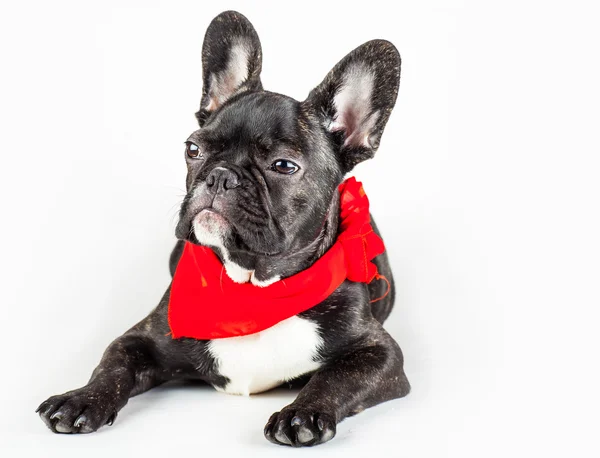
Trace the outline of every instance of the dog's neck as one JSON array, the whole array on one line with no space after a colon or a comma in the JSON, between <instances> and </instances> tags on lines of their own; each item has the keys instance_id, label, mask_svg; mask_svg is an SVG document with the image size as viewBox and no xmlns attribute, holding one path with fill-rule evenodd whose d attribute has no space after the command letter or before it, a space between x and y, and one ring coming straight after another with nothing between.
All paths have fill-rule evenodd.
<instances>
[{"instance_id":1,"label":"dog's neck","mask_svg":"<svg viewBox=\"0 0 600 458\"><path fill-rule=\"evenodd\" d=\"M335 192L319 234L308 245L295 247L288 253L279 255L272 255L228 253L222 247L214 250L221 260L229 277L236 282L241 283L250 282L255 285L264 287L279 280L293 275L309 267L329 249L334 243L338 233L339 217L339 194Z\"/></svg>"}]
</instances>

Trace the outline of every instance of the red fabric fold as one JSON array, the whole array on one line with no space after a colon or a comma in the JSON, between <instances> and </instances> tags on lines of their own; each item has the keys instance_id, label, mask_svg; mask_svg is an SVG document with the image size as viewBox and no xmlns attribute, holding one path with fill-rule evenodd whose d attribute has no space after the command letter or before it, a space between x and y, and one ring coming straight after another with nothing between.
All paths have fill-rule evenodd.
<instances>
[{"instance_id":1,"label":"red fabric fold","mask_svg":"<svg viewBox=\"0 0 600 458\"><path fill-rule=\"evenodd\" d=\"M352 177L340 184L340 233L334 245L310 267L303 271L265 287L260 287L247 283L242 284L236 283L228 277L222 264L214 252L209 248L186 242L183 253L176 270L171 287L168 315L172 338L186 337L205 340L246 335L259 332L315 306L327 298L347 279L351 281L369 283L377 276L377 269L372 259L385 251L382 239L373 231L370 223L369 202L360 182Z\"/></svg>"}]
</instances>

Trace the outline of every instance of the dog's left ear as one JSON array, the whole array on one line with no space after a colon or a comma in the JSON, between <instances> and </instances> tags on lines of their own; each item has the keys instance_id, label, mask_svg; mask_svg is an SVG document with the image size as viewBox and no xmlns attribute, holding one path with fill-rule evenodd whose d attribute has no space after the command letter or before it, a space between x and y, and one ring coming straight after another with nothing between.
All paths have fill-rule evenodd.
<instances>
[{"instance_id":1,"label":"dog's left ear","mask_svg":"<svg viewBox=\"0 0 600 458\"><path fill-rule=\"evenodd\" d=\"M248 19L240 13L233 11L226 11L214 18L208 27L204 40L202 52L203 76L203 87L200 108L196 115L201 128L211 115L227 101L235 95L244 91L258 91L262 90L260 75L262 67L262 53L260 41L254 28Z\"/></svg>"},{"instance_id":2,"label":"dog's left ear","mask_svg":"<svg viewBox=\"0 0 600 458\"><path fill-rule=\"evenodd\" d=\"M319 117L324 129L329 132L335 142L340 162L345 173L349 171L358 163L373 157L378 147L385 126L396 101L399 85L401 61L399 53L393 44L384 40L373 40L362 45L350 53L333 68L321 84L310 93L304 104Z\"/></svg>"}]
</instances>

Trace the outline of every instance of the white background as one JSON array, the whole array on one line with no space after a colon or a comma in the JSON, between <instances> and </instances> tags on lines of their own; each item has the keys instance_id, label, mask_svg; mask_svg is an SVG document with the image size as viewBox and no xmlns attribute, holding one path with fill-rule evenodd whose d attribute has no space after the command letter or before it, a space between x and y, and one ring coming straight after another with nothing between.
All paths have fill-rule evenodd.
<instances>
[{"instance_id":1,"label":"white background","mask_svg":"<svg viewBox=\"0 0 600 458\"><path fill-rule=\"evenodd\" d=\"M5 456L84 457L101 456L291 456L303 452L312 456L459 457L504 456L598 456L598 349L600 251L599 186L600 64L597 2L482 2L348 2L206 2L128 1L68 2L3 2L0 11L0 78L1 320L0 452ZM385 38L395 43L404 58L400 94L376 159L357 168L356 174L363 181L388 248L398 285L397 306L386 327L402 346L413 391L409 397L373 408L340 424L332 443L302 452L272 445L263 438L262 428L271 413L290 402L295 394L282 390L248 398L222 395L207 387L162 387L129 401L114 426L88 436L52 435L33 411L46 397L83 385L109 342L154 308L169 281L167 263L184 182L183 140L196 128L194 116L201 93L201 42L211 18L225 9L238 9L254 23L264 45L263 83L267 89L302 99L349 50L372 38Z\"/></svg>"}]
</instances>

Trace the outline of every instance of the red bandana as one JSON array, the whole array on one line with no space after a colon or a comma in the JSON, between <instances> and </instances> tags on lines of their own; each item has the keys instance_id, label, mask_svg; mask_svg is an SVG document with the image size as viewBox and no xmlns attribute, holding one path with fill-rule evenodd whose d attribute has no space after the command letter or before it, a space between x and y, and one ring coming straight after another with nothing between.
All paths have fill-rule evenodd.
<instances>
[{"instance_id":1,"label":"red bandana","mask_svg":"<svg viewBox=\"0 0 600 458\"><path fill-rule=\"evenodd\" d=\"M303 271L265 287L259 287L249 283L237 284L225 274L223 265L211 249L187 242L172 282L168 314L172 338L186 337L205 340L246 335L256 333L309 309L326 299L347 279L351 281L369 283L375 278L379 278L376 265L371 260L385 250L383 242L370 225L369 202L360 182L352 176L339 186L340 198L340 233L334 245L310 267Z\"/></svg>"}]
</instances>

